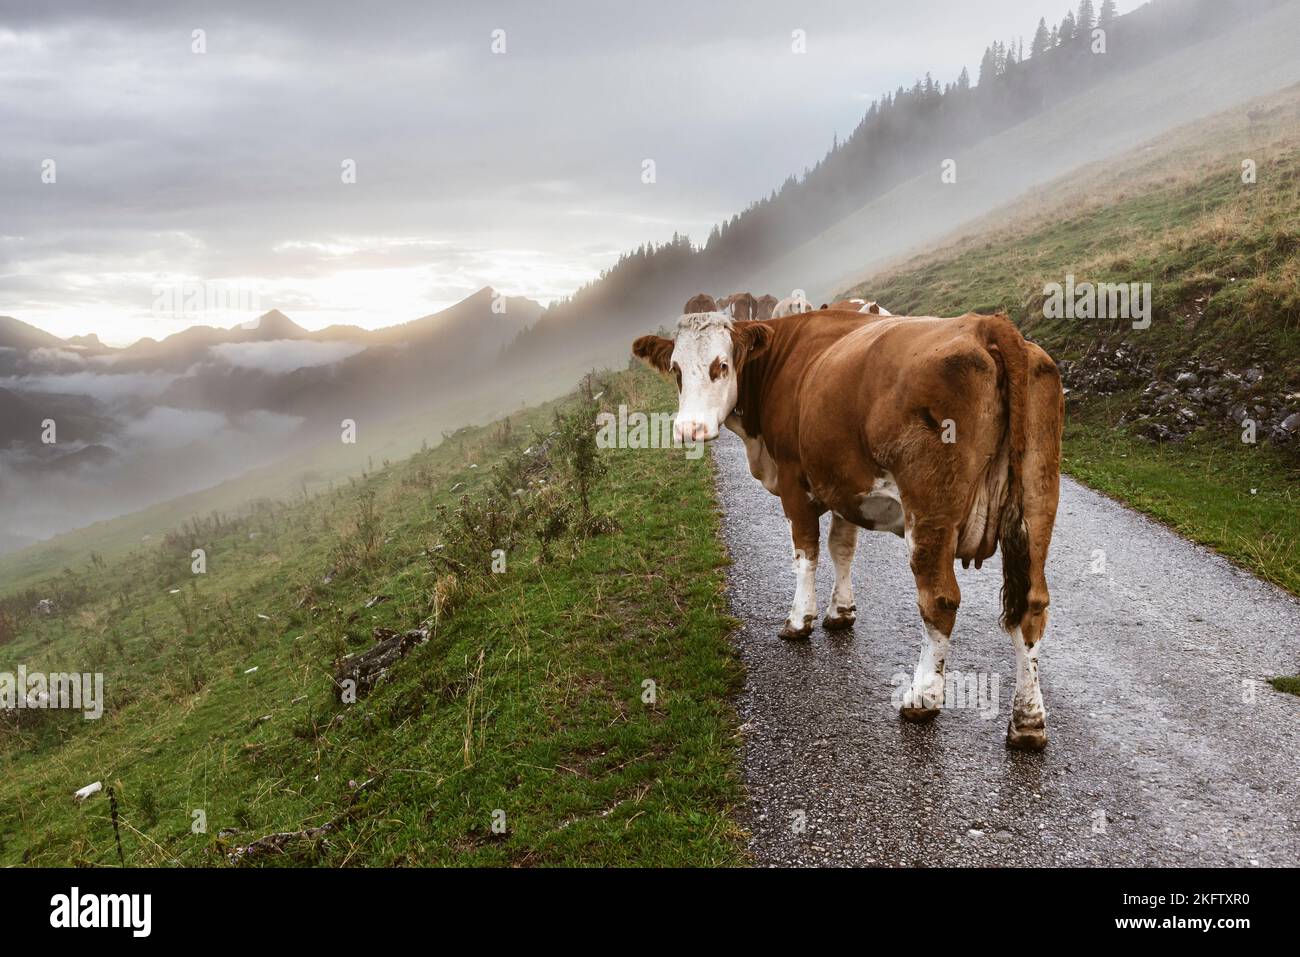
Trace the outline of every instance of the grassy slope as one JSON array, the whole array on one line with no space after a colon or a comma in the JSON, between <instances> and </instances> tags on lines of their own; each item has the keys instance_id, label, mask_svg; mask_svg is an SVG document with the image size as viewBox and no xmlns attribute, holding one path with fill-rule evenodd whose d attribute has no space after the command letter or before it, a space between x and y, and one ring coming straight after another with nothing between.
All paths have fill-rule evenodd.
<instances>
[{"instance_id":1,"label":"grassy slope","mask_svg":"<svg viewBox=\"0 0 1300 957\"><path fill-rule=\"evenodd\" d=\"M1264 386L1284 392L1300 365L1300 95L1293 89L1255 103L1264 119L1249 120L1246 108L1173 133L1123 159L1094 167L1040 192L1016 209L982 220L971 234L872 278L852 292L878 299L896 313L946 315L1005 308L1024 331L1058 358L1076 358L1095 346L1126 342L1154 354L1165 368L1192 354L1238 364L1261 358L1269 372ZM1143 400L1136 392L1097 399L1071 395L1065 440L1065 468L1079 479L1142 510L1295 593L1300 593L1300 490L1295 459L1263 444L1245 445L1231 433L1199 433L1179 445L1152 446L1132 435L1118 420L1126 407ZM1101 320L1044 320L1040 303L1045 282L1064 282L1067 272L1080 281L1152 281L1155 307L1151 328L1142 331ZM1239 179L1243 157L1257 160L1258 183L1248 186Z\"/></svg>"},{"instance_id":2,"label":"grassy slope","mask_svg":"<svg viewBox=\"0 0 1300 957\"><path fill-rule=\"evenodd\" d=\"M106 795L76 804L72 791L97 779L115 786L127 864L225 864L224 850L270 833L334 823L328 842L298 841L272 864L732 864L742 861L742 845L727 812L738 799L735 718L727 702L740 677L727 637L720 542L708 459L691 462L669 451L601 451L609 472L595 488L593 511L617 519L618 530L588 538L563 537L543 564L531 539L508 554L506 574L456 577L428 556L449 528L436 509L470 493L476 502L489 494L493 462L552 426L551 406L514 417L510 440L497 429L480 428L329 494L262 511L210 539L207 576L189 574L189 541L167 543L86 572L84 600L57 616L27 620L16 642L0 649L0 666L105 671L111 709L100 722L46 711L21 731L0 730L0 864L113 864L117 860ZM368 647L375 626L404 630L432 619L432 637L394 667L391 679L354 705L339 704L330 675L336 657ZM669 407L671 390L644 371L613 376L603 398L641 408ZM191 834L192 812L206 812L207 834ZM657 684L657 703L642 703L644 680ZM504 810L507 834L492 833L492 814ZM367 610L366 600L381 593L392 598Z\"/></svg>"}]
</instances>

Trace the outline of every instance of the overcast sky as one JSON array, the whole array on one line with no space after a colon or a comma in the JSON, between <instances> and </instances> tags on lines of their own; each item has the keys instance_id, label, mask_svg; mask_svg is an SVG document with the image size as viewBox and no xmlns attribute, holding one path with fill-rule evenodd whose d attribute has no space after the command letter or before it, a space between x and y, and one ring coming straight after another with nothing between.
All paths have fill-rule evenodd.
<instances>
[{"instance_id":1,"label":"overcast sky","mask_svg":"<svg viewBox=\"0 0 1300 957\"><path fill-rule=\"evenodd\" d=\"M1065 0L837 0L833 2L545 2L308 2L225 0L208 3L71 0L34 4L0 2L0 311L64 336L92 332L119 345L148 334L159 338L197 321L228 326L276 306L310 329L341 321L376 328L436 311L485 285L545 301L571 293L630 247L680 231L702 241L711 226L814 162L857 124L872 98L931 71L940 83L976 67L987 42L1031 36L1040 15L1057 22L1071 5ZM160 292L196 281L235 300L235 310L172 315ZM791 34L806 30L806 54L793 54ZM656 163L656 183L641 183L645 158ZM355 161L356 183L343 183L343 161ZM206 53L193 53L195 29L205 30ZM504 30L505 53L493 54L493 30ZM45 160L54 160L54 183L42 182ZM1121 0L1121 14L1140 4Z\"/></svg>"}]
</instances>

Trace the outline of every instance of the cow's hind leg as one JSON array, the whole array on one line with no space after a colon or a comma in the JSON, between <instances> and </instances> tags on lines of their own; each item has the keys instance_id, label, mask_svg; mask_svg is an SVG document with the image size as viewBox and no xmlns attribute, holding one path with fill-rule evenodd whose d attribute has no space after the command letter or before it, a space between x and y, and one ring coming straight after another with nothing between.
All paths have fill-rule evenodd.
<instances>
[{"instance_id":1,"label":"cow's hind leg","mask_svg":"<svg viewBox=\"0 0 1300 957\"><path fill-rule=\"evenodd\" d=\"M1028 442L1023 467L1023 523L1015 523L1015 512L1000 535L1004 580L1004 624L1011 635L1016 661L1016 684L1006 742L1008 747L1036 751L1047 745L1046 715L1039 680L1039 652L1048 617L1049 594L1045 569L1059 498L1060 442L1063 413L1063 401L1059 374L1054 364L1038 347L1030 345L1029 384L1031 399L1026 410Z\"/></svg>"},{"instance_id":2,"label":"cow's hind leg","mask_svg":"<svg viewBox=\"0 0 1300 957\"><path fill-rule=\"evenodd\" d=\"M820 529L818 513L800 489L789 495L783 488L782 501L790 527L793 554L792 563L795 579L795 592L790 613L780 633L780 637L790 639L809 637L817 614L815 575L818 559Z\"/></svg>"},{"instance_id":3,"label":"cow's hind leg","mask_svg":"<svg viewBox=\"0 0 1300 957\"><path fill-rule=\"evenodd\" d=\"M828 539L828 546L835 568L835 583L827 613L822 625L830 631L851 628L855 622L856 614L851 576L852 565L857 543L858 527L833 514Z\"/></svg>"},{"instance_id":4,"label":"cow's hind leg","mask_svg":"<svg viewBox=\"0 0 1300 957\"><path fill-rule=\"evenodd\" d=\"M1039 647L1047 623L1049 596L1044 571L1047 535L1030 525L1030 536L1026 609L1019 622L1009 628L1016 660L1016 679L1012 711L1007 733L1007 746L1021 750L1041 750L1047 744L1046 715L1039 679ZM1004 564L1009 560L1004 553Z\"/></svg>"},{"instance_id":5,"label":"cow's hind leg","mask_svg":"<svg viewBox=\"0 0 1300 957\"><path fill-rule=\"evenodd\" d=\"M911 565L917 588L919 609L922 620L922 647L911 685L905 694L900 712L902 718L912 721L926 721L936 716L944 701L945 661L960 599L960 592L953 568L957 537L956 528L916 524L909 534Z\"/></svg>"}]
</instances>

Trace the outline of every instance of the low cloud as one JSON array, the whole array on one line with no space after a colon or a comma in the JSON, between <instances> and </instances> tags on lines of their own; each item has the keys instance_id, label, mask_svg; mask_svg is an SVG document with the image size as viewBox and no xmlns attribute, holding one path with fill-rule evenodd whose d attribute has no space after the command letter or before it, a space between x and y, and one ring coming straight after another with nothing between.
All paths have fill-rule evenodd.
<instances>
[{"instance_id":1,"label":"low cloud","mask_svg":"<svg viewBox=\"0 0 1300 957\"><path fill-rule=\"evenodd\" d=\"M274 340L254 342L224 343L209 347L214 358L233 366L274 374L284 374L297 369L330 365L363 351L366 347L359 343L343 341L335 342L318 342L306 340Z\"/></svg>"},{"instance_id":2,"label":"low cloud","mask_svg":"<svg viewBox=\"0 0 1300 957\"><path fill-rule=\"evenodd\" d=\"M144 415L125 424L122 429L122 435L129 443L143 445L155 449L161 448L168 449L180 448L201 440L208 440L218 435L227 425L226 417L220 413L202 410L184 409L166 406L156 406L149 409Z\"/></svg>"},{"instance_id":3,"label":"low cloud","mask_svg":"<svg viewBox=\"0 0 1300 957\"><path fill-rule=\"evenodd\" d=\"M40 347L30 351L30 358L34 361L40 363L54 363L58 362L65 363L81 364L84 360L84 356L72 350L47 347Z\"/></svg>"},{"instance_id":4,"label":"low cloud","mask_svg":"<svg viewBox=\"0 0 1300 957\"><path fill-rule=\"evenodd\" d=\"M37 392L88 395L102 402L111 403L120 400L161 395L178 376L172 373L148 372L114 374L85 371L70 373L51 373L23 376L0 377L0 386L25 392Z\"/></svg>"},{"instance_id":5,"label":"low cloud","mask_svg":"<svg viewBox=\"0 0 1300 957\"><path fill-rule=\"evenodd\" d=\"M229 417L212 412L159 406L123 426L118 432L99 441L117 454L61 461L55 461L85 448L86 443L60 443L58 450L27 445L0 451L0 551L106 519L214 485L281 458L302 441L296 434L302 418L262 410Z\"/></svg>"}]
</instances>

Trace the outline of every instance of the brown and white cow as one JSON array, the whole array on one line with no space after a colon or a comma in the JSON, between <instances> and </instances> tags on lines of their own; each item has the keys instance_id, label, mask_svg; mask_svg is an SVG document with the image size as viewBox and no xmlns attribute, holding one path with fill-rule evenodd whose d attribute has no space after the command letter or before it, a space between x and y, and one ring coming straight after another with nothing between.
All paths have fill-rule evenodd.
<instances>
[{"instance_id":1,"label":"brown and white cow","mask_svg":"<svg viewBox=\"0 0 1300 957\"><path fill-rule=\"evenodd\" d=\"M866 300L859 298L853 298L832 303L828 308L833 309L840 309L856 311L862 314L868 314L884 316L892 316L893 314L879 305L876 301Z\"/></svg>"},{"instance_id":2,"label":"brown and white cow","mask_svg":"<svg viewBox=\"0 0 1300 957\"><path fill-rule=\"evenodd\" d=\"M737 292L724 297L718 301L718 311L726 313L732 320L750 321L758 318L759 304L757 299L751 294L747 292Z\"/></svg>"},{"instance_id":3,"label":"brown and white cow","mask_svg":"<svg viewBox=\"0 0 1300 957\"><path fill-rule=\"evenodd\" d=\"M801 294L797 293L779 301L774 307L771 318L782 318L792 315L796 315L814 311L815 307Z\"/></svg>"},{"instance_id":4,"label":"brown and white cow","mask_svg":"<svg viewBox=\"0 0 1300 957\"><path fill-rule=\"evenodd\" d=\"M1006 317L969 314L954 319L865 316L857 311L831 310L791 316L777 321L738 322L718 312L682 315L675 340L646 335L634 341L633 353L679 381L679 410L674 430L686 442L716 438L723 423L744 440L751 473L781 500L792 534L795 593L782 638L808 637L818 612L815 587L820 515L832 512L828 544L836 574L825 629L851 628L856 614L850 571L859 529L889 532L905 538L924 632L921 654L900 711L905 720L930 720L944 703L945 663L960 597L953 561L979 565L1001 547L1003 571L1001 623L1011 636L1017 664L1016 687L1006 741L1010 747L1037 749L1046 745L1045 713L1038 677L1038 648L1046 624L1049 596L1044 570L1058 499L1063 394L1057 367L1043 349L1026 342Z\"/></svg>"}]
</instances>

